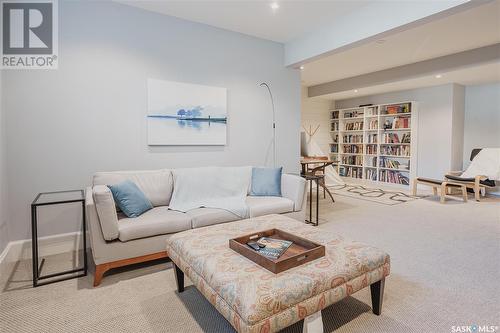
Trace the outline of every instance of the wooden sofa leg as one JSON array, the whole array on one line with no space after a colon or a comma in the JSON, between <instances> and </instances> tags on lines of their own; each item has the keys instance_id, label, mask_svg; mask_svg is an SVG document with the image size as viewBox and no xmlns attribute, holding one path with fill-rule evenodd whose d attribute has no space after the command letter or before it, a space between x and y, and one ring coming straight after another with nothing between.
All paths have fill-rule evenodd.
<instances>
[{"instance_id":1,"label":"wooden sofa leg","mask_svg":"<svg viewBox=\"0 0 500 333\"><path fill-rule=\"evenodd\" d=\"M99 265L96 265L95 270L94 278L94 282L93 286L96 287L101 284L102 279L104 274L108 269L107 265L103 264Z\"/></svg>"},{"instance_id":2,"label":"wooden sofa leg","mask_svg":"<svg viewBox=\"0 0 500 333\"><path fill-rule=\"evenodd\" d=\"M174 266L174 270L177 287L178 292L180 293L184 291L184 274L180 268L175 264L173 264Z\"/></svg>"},{"instance_id":3,"label":"wooden sofa leg","mask_svg":"<svg viewBox=\"0 0 500 333\"><path fill-rule=\"evenodd\" d=\"M412 192L412 196L416 196L417 194L417 188L418 184L417 180L415 180L413 181Z\"/></svg>"},{"instance_id":4,"label":"wooden sofa leg","mask_svg":"<svg viewBox=\"0 0 500 333\"><path fill-rule=\"evenodd\" d=\"M383 298L385 279L383 279L370 285L371 296L372 304L372 310L374 314L379 315L381 314L383 299Z\"/></svg>"}]
</instances>

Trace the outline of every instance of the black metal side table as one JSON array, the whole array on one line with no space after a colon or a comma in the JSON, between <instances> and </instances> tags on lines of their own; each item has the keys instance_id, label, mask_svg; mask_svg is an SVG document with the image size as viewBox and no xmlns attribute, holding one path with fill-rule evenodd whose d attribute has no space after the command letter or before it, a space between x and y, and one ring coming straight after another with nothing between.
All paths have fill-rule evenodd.
<instances>
[{"instance_id":1,"label":"black metal side table","mask_svg":"<svg viewBox=\"0 0 500 333\"><path fill-rule=\"evenodd\" d=\"M47 192L39 193L34 200L31 205L32 242L32 258L33 280L33 287L61 281L79 277L86 276L88 267L87 263L86 242L86 228L85 205L85 198L83 190L71 190L69 191ZM39 266L38 247L37 218L37 208L40 206L55 205L71 203L75 203L76 202L82 202L82 220L83 254L83 267L56 273L45 275L41 275L41 272L45 259L42 259ZM59 276L65 276L58 279L53 279ZM51 280L39 282L41 280L45 280L49 279ZM80 272L80 274L74 274Z\"/></svg>"},{"instance_id":2,"label":"black metal side table","mask_svg":"<svg viewBox=\"0 0 500 333\"><path fill-rule=\"evenodd\" d=\"M306 218L306 223L311 224L315 226L319 226L319 186L318 182L323 176L310 175L306 174L301 176L307 180L305 181L309 181L309 217L308 221ZM315 217L315 222L313 222L313 213L312 215L313 207L313 182L316 182L316 198L315 202L316 206L315 208L316 212Z\"/></svg>"}]
</instances>

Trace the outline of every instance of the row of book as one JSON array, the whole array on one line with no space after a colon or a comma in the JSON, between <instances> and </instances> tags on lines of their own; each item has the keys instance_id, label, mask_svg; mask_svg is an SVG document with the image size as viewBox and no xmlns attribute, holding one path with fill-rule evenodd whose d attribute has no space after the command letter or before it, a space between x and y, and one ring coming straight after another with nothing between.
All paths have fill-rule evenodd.
<instances>
[{"instance_id":1,"label":"row of book","mask_svg":"<svg viewBox=\"0 0 500 333\"><path fill-rule=\"evenodd\" d=\"M358 154L362 154L363 152L363 145L343 145L343 152L345 153Z\"/></svg>"},{"instance_id":2,"label":"row of book","mask_svg":"<svg viewBox=\"0 0 500 333\"><path fill-rule=\"evenodd\" d=\"M379 181L398 184L409 185L409 178L407 175L397 171L385 170L380 170L379 173Z\"/></svg>"},{"instance_id":3,"label":"row of book","mask_svg":"<svg viewBox=\"0 0 500 333\"><path fill-rule=\"evenodd\" d=\"M383 157L381 157L380 162L380 167L390 168L395 169L400 169L401 162L400 164L400 162L396 160L390 159Z\"/></svg>"},{"instance_id":4,"label":"row of book","mask_svg":"<svg viewBox=\"0 0 500 333\"><path fill-rule=\"evenodd\" d=\"M346 143L363 143L363 135L344 135L343 138L343 142Z\"/></svg>"},{"instance_id":5,"label":"row of book","mask_svg":"<svg viewBox=\"0 0 500 333\"><path fill-rule=\"evenodd\" d=\"M395 117L392 122L392 129L410 129L411 125L411 118L408 116L404 117Z\"/></svg>"},{"instance_id":6,"label":"row of book","mask_svg":"<svg viewBox=\"0 0 500 333\"><path fill-rule=\"evenodd\" d=\"M400 139L398 134L396 133L384 133L382 138L382 142L385 143L410 143L411 139L410 137L410 133L404 133Z\"/></svg>"},{"instance_id":7,"label":"row of book","mask_svg":"<svg viewBox=\"0 0 500 333\"><path fill-rule=\"evenodd\" d=\"M368 166L376 167L377 165L377 157L370 157L372 158L368 158Z\"/></svg>"},{"instance_id":8,"label":"row of book","mask_svg":"<svg viewBox=\"0 0 500 333\"><path fill-rule=\"evenodd\" d=\"M403 103L405 104L388 105L384 107L383 108L382 113L385 114L392 114L409 113L411 112L410 105L409 103Z\"/></svg>"},{"instance_id":9,"label":"row of book","mask_svg":"<svg viewBox=\"0 0 500 333\"><path fill-rule=\"evenodd\" d=\"M362 178L362 175L363 169L359 167L341 166L339 168L339 175L345 177Z\"/></svg>"},{"instance_id":10,"label":"row of book","mask_svg":"<svg viewBox=\"0 0 500 333\"><path fill-rule=\"evenodd\" d=\"M344 112L343 116L344 118L348 118L363 117L364 115L364 109L359 109L361 110L351 111Z\"/></svg>"},{"instance_id":11,"label":"row of book","mask_svg":"<svg viewBox=\"0 0 500 333\"><path fill-rule=\"evenodd\" d=\"M339 111L332 111L331 114L331 119L339 119Z\"/></svg>"},{"instance_id":12,"label":"row of book","mask_svg":"<svg viewBox=\"0 0 500 333\"><path fill-rule=\"evenodd\" d=\"M378 135L376 134L369 134L367 137L367 143L377 143L378 141Z\"/></svg>"},{"instance_id":13,"label":"row of book","mask_svg":"<svg viewBox=\"0 0 500 333\"><path fill-rule=\"evenodd\" d=\"M363 130L363 126L364 122L362 121L358 121L360 122L350 122L345 124L345 129L346 131L353 130Z\"/></svg>"},{"instance_id":14,"label":"row of book","mask_svg":"<svg viewBox=\"0 0 500 333\"><path fill-rule=\"evenodd\" d=\"M331 131L339 131L339 122L332 122L331 125Z\"/></svg>"},{"instance_id":15,"label":"row of book","mask_svg":"<svg viewBox=\"0 0 500 333\"><path fill-rule=\"evenodd\" d=\"M365 176L366 176L365 178L369 180L376 180L377 176L377 170L375 169L366 169Z\"/></svg>"},{"instance_id":16,"label":"row of book","mask_svg":"<svg viewBox=\"0 0 500 333\"><path fill-rule=\"evenodd\" d=\"M347 156L342 156L341 161L342 164L357 165L361 166L363 163L363 156L349 155Z\"/></svg>"},{"instance_id":17,"label":"row of book","mask_svg":"<svg viewBox=\"0 0 500 333\"><path fill-rule=\"evenodd\" d=\"M372 144L370 145L366 145L366 154L374 155L377 154L377 145Z\"/></svg>"},{"instance_id":18,"label":"row of book","mask_svg":"<svg viewBox=\"0 0 500 333\"><path fill-rule=\"evenodd\" d=\"M378 121L377 119L374 119L370 120L370 121L368 125L368 129L374 130L378 129Z\"/></svg>"},{"instance_id":19,"label":"row of book","mask_svg":"<svg viewBox=\"0 0 500 333\"><path fill-rule=\"evenodd\" d=\"M332 144L331 146L330 144L331 152L333 153L337 153L339 152L338 148L338 144Z\"/></svg>"},{"instance_id":20,"label":"row of book","mask_svg":"<svg viewBox=\"0 0 500 333\"><path fill-rule=\"evenodd\" d=\"M366 115L369 116L374 116L378 115L378 111L376 106L372 106L374 107L368 107L366 110Z\"/></svg>"},{"instance_id":21,"label":"row of book","mask_svg":"<svg viewBox=\"0 0 500 333\"><path fill-rule=\"evenodd\" d=\"M397 145L399 146L381 146L380 154L385 155L404 156L410 156L410 146L401 146Z\"/></svg>"},{"instance_id":22,"label":"row of book","mask_svg":"<svg viewBox=\"0 0 500 333\"><path fill-rule=\"evenodd\" d=\"M390 168L395 169L404 169L409 170L410 166L410 162L409 160L405 160L405 162L399 161L393 158L381 157L380 160L380 167Z\"/></svg>"}]
</instances>

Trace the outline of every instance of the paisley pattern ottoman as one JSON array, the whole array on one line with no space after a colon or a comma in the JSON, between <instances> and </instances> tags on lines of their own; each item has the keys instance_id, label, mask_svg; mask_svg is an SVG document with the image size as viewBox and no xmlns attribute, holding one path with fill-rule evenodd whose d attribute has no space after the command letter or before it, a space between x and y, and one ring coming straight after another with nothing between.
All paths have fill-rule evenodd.
<instances>
[{"instance_id":1,"label":"paisley pattern ottoman","mask_svg":"<svg viewBox=\"0 0 500 333\"><path fill-rule=\"evenodd\" d=\"M232 325L238 332L253 333L276 332L307 317L306 323L312 318L320 316L321 310L363 288L371 286L373 312L379 315L381 310L384 281L390 270L389 255L379 249L359 243L345 240L340 236L334 234L281 215L269 215L260 217L185 231L175 234L167 240L167 252L174 264L179 293L184 290L184 273L188 276L195 286ZM326 249L326 256L278 274L272 273L230 249L228 243L229 239L254 232L277 228L324 245Z\"/></svg>"}]
</instances>

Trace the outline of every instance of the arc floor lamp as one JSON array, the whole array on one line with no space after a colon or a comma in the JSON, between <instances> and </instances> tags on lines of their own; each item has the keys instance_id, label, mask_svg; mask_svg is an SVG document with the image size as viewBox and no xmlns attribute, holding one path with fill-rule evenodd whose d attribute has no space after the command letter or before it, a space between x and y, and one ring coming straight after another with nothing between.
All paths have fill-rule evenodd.
<instances>
[{"instance_id":1,"label":"arc floor lamp","mask_svg":"<svg viewBox=\"0 0 500 333\"><path fill-rule=\"evenodd\" d=\"M267 89L271 100L272 110L272 120L273 140L273 167L276 167L276 119L275 110L274 99L270 88L268 84L264 82L261 82L259 86L268 88Z\"/></svg>"}]
</instances>

